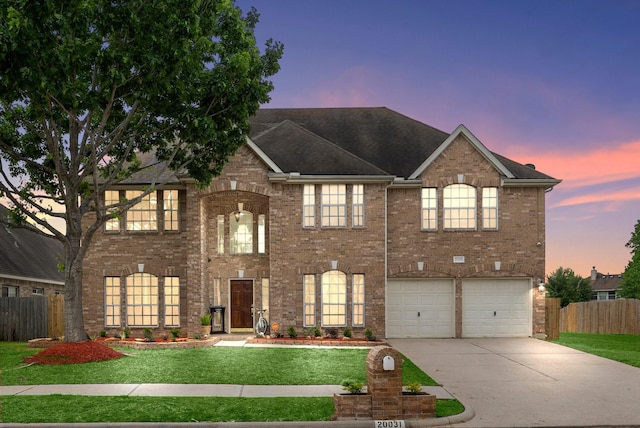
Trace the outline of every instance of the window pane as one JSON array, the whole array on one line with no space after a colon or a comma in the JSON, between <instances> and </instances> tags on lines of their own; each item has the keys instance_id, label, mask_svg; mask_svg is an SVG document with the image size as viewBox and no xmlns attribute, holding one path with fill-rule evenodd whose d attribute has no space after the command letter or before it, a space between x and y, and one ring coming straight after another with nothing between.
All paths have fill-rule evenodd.
<instances>
[{"instance_id":1,"label":"window pane","mask_svg":"<svg viewBox=\"0 0 640 428\"><path fill-rule=\"evenodd\" d=\"M234 214L230 214L229 220L230 230L230 254L249 254L253 252L253 217L252 213L243 210L238 220L236 220Z\"/></svg>"},{"instance_id":2,"label":"window pane","mask_svg":"<svg viewBox=\"0 0 640 428\"><path fill-rule=\"evenodd\" d=\"M421 199L422 203L422 215L421 228L424 230L437 230L437 188L422 188L422 195Z\"/></svg>"},{"instance_id":3,"label":"window pane","mask_svg":"<svg viewBox=\"0 0 640 428\"><path fill-rule=\"evenodd\" d=\"M353 308L353 321L352 319L353 326L364 326L364 315L365 293L364 274L354 274L353 277L352 302Z\"/></svg>"},{"instance_id":4,"label":"window pane","mask_svg":"<svg viewBox=\"0 0 640 428\"><path fill-rule=\"evenodd\" d=\"M316 304L315 287L315 275L303 275L303 318L304 326L315 326L316 324L315 308Z\"/></svg>"},{"instance_id":5,"label":"window pane","mask_svg":"<svg viewBox=\"0 0 640 428\"><path fill-rule=\"evenodd\" d=\"M225 227L225 219L224 215L217 215L217 250L218 254L224 254L224 249Z\"/></svg>"},{"instance_id":6,"label":"window pane","mask_svg":"<svg viewBox=\"0 0 640 428\"><path fill-rule=\"evenodd\" d=\"M164 306L165 310L165 326L170 327L176 327L180 325L180 311L179 298L180 294L179 287L179 277L164 277L164 296L165 302Z\"/></svg>"},{"instance_id":7,"label":"window pane","mask_svg":"<svg viewBox=\"0 0 640 428\"><path fill-rule=\"evenodd\" d=\"M164 230L169 231L178 231L178 206L179 208L178 191L176 190L164 190L163 193L164 219Z\"/></svg>"},{"instance_id":8,"label":"window pane","mask_svg":"<svg viewBox=\"0 0 640 428\"><path fill-rule=\"evenodd\" d=\"M326 185L322 185L321 208L321 214L322 216L321 223L323 227L342 227L346 226L346 185L342 184L328 184Z\"/></svg>"},{"instance_id":9,"label":"window pane","mask_svg":"<svg viewBox=\"0 0 640 428\"><path fill-rule=\"evenodd\" d=\"M353 227L364 227L364 217L365 213L364 198L364 185L356 184L352 186L353 195L352 196L352 223Z\"/></svg>"},{"instance_id":10,"label":"window pane","mask_svg":"<svg viewBox=\"0 0 640 428\"><path fill-rule=\"evenodd\" d=\"M476 228L476 194L475 188L464 184L454 184L444 188L443 195L443 225L445 229L468 229L472 230Z\"/></svg>"},{"instance_id":11,"label":"window pane","mask_svg":"<svg viewBox=\"0 0 640 428\"><path fill-rule=\"evenodd\" d=\"M346 274L335 270L326 272L322 276L322 326L342 326L346 325Z\"/></svg>"},{"instance_id":12,"label":"window pane","mask_svg":"<svg viewBox=\"0 0 640 428\"><path fill-rule=\"evenodd\" d=\"M104 277L105 285L105 326L110 327L121 327L120 312L120 277Z\"/></svg>"},{"instance_id":13,"label":"window pane","mask_svg":"<svg viewBox=\"0 0 640 428\"><path fill-rule=\"evenodd\" d=\"M315 227L315 211L316 207L315 196L315 185L304 185L303 190L303 227Z\"/></svg>"},{"instance_id":14,"label":"window pane","mask_svg":"<svg viewBox=\"0 0 640 428\"><path fill-rule=\"evenodd\" d=\"M131 231L153 231L157 230L157 197L155 191L143 197L141 201L129 209L126 214L126 230ZM126 199L130 200L138 197L144 192L140 191L126 191Z\"/></svg>"},{"instance_id":15,"label":"window pane","mask_svg":"<svg viewBox=\"0 0 640 428\"><path fill-rule=\"evenodd\" d=\"M105 192L105 206L108 206L116 204L119 202L119 191L109 190ZM120 231L120 218L109 219L105 224L105 231ZM106 211L109 213L113 212L113 209Z\"/></svg>"},{"instance_id":16,"label":"window pane","mask_svg":"<svg viewBox=\"0 0 640 428\"><path fill-rule=\"evenodd\" d=\"M137 273L128 276L126 280L127 304L127 326L137 326L154 327L158 326L158 282L157 277L144 273Z\"/></svg>"},{"instance_id":17,"label":"window pane","mask_svg":"<svg viewBox=\"0 0 640 428\"><path fill-rule=\"evenodd\" d=\"M258 216L258 253L263 254L266 252L266 216L262 214Z\"/></svg>"},{"instance_id":18,"label":"window pane","mask_svg":"<svg viewBox=\"0 0 640 428\"><path fill-rule=\"evenodd\" d=\"M498 213L497 192L497 188L493 187L489 188L482 188L482 197L483 229L497 229L498 225L497 215Z\"/></svg>"}]
</instances>

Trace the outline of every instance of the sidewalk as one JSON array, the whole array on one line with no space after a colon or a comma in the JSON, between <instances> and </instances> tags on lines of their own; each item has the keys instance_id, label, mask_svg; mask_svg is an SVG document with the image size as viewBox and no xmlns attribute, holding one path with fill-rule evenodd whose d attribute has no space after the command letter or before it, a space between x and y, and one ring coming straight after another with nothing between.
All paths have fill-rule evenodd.
<instances>
[{"instance_id":1,"label":"sidewalk","mask_svg":"<svg viewBox=\"0 0 640 428\"><path fill-rule=\"evenodd\" d=\"M234 397L264 397L331 396L335 393L345 393L341 386L337 385L236 385L214 384L58 384L56 385L34 385L0 386L0 395L49 395L53 394L99 396L180 396L201 397L205 396ZM425 392L436 395L437 398L450 399L454 397L442 387L434 386L422 387Z\"/></svg>"}]
</instances>

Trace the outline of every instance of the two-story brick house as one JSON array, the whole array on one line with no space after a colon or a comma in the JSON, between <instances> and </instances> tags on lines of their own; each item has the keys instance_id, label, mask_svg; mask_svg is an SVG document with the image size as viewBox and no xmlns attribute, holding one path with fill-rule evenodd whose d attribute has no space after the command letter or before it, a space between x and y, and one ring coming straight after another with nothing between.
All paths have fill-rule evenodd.
<instances>
[{"instance_id":1,"label":"two-story brick house","mask_svg":"<svg viewBox=\"0 0 640 428\"><path fill-rule=\"evenodd\" d=\"M337 108L333 109L261 109L252 120L251 135L207 189L200 189L187 177L172 175L151 195L96 236L87 255L84 272L85 320L88 331L153 328L158 332L176 328L193 333L199 331L200 316L213 305L225 306L225 332L245 331L253 326L257 308L266 308L269 321L285 331L288 327L350 328L358 334L368 327L379 337L413 337L530 336L544 334L544 293L537 290L545 274L545 193L561 181L490 151L462 124L451 135L385 108ZM136 176L105 194L107 201L133 197L149 182L148 173Z\"/></svg>"}]
</instances>

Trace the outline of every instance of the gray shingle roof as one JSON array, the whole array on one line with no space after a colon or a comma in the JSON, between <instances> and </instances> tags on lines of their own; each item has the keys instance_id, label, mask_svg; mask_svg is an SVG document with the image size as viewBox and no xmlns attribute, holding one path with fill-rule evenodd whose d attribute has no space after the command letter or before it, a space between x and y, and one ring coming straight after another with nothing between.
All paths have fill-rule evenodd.
<instances>
[{"instance_id":1,"label":"gray shingle roof","mask_svg":"<svg viewBox=\"0 0 640 428\"><path fill-rule=\"evenodd\" d=\"M30 230L21 228L9 228L0 223L0 274L25 278L33 278L58 282L64 282L64 275L57 270L57 262L64 260L64 249L62 243L52 238L48 238ZM0 218L7 219L7 208L0 204Z\"/></svg>"},{"instance_id":2,"label":"gray shingle roof","mask_svg":"<svg viewBox=\"0 0 640 428\"><path fill-rule=\"evenodd\" d=\"M250 139L285 172L298 172L311 175L321 173L341 175L362 174L361 168L366 164L383 174L408 178L451 135L384 107L369 108L316 108L260 109L251 121ZM518 179L546 180L552 178L531 168L494 153L499 161ZM331 144L350 154L341 160L336 159L339 154ZM289 122L297 125L300 129L296 129Z\"/></svg>"}]
</instances>

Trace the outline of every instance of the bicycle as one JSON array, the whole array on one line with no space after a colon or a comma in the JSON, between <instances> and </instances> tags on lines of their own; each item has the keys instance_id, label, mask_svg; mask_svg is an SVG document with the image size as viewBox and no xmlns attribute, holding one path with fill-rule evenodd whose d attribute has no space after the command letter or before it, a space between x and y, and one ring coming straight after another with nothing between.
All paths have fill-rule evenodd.
<instances>
[{"instance_id":1,"label":"bicycle","mask_svg":"<svg viewBox=\"0 0 640 428\"><path fill-rule=\"evenodd\" d=\"M266 312L266 308L258 311L258 320L255 327L256 335L260 336L264 336L267 332L268 328L268 322L264 317L264 312Z\"/></svg>"}]
</instances>

